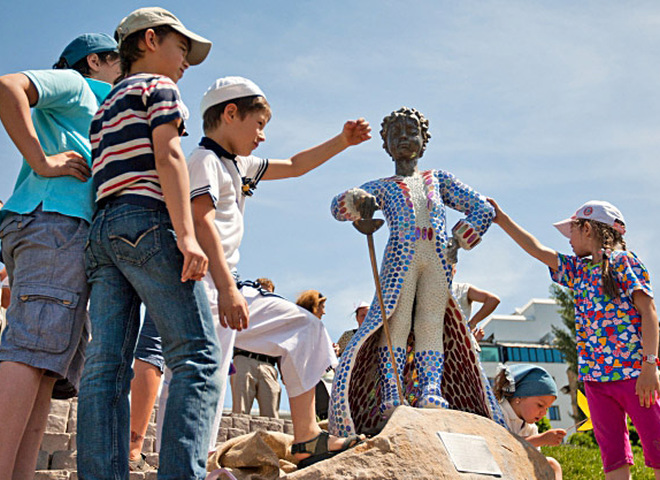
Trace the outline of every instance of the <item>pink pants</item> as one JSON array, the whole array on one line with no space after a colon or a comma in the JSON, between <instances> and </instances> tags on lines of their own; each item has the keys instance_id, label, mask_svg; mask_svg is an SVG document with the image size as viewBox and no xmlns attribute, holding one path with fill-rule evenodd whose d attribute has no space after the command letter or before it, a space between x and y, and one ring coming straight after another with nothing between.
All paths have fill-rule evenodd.
<instances>
[{"instance_id":1,"label":"pink pants","mask_svg":"<svg viewBox=\"0 0 660 480\"><path fill-rule=\"evenodd\" d=\"M594 429L595 436L600 448L604 471L609 472L634 463L629 438L626 419L626 414L630 417L637 430L642 444L646 466L655 469L660 469L660 399L648 408L640 406L638 397L635 392L636 378L622 381L605 382L585 381L585 389Z\"/></svg>"}]
</instances>

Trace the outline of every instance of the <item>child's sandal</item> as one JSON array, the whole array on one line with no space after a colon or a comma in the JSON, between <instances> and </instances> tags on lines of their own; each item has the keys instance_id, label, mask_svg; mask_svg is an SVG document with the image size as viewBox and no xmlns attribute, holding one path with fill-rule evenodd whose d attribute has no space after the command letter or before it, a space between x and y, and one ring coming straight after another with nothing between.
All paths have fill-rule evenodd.
<instances>
[{"instance_id":1,"label":"child's sandal","mask_svg":"<svg viewBox=\"0 0 660 480\"><path fill-rule=\"evenodd\" d=\"M310 454L310 456L302 460L298 464L298 469L304 468L318 462L332 457L357 445L363 441L363 437L356 435L352 435L346 438L340 448L336 450L329 450L328 445L328 441L330 434L323 430L318 436L308 441L293 444L291 450L292 454Z\"/></svg>"}]
</instances>

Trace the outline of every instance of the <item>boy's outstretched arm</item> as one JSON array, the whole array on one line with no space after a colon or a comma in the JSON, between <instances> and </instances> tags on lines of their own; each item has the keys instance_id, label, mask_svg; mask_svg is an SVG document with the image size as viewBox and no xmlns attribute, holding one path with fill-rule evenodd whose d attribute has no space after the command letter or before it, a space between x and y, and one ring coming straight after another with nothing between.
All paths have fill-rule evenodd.
<instances>
[{"instance_id":1,"label":"boy's outstretched arm","mask_svg":"<svg viewBox=\"0 0 660 480\"><path fill-rule=\"evenodd\" d=\"M183 255L184 259L181 277L182 282L190 280L201 280L206 273L208 265L208 260L197 241L195 235L189 198L189 176L184 154L181 149L178 128L179 119L157 126L152 133L155 163L165 201L177 238L177 246Z\"/></svg>"},{"instance_id":2,"label":"boy's outstretched arm","mask_svg":"<svg viewBox=\"0 0 660 480\"><path fill-rule=\"evenodd\" d=\"M541 244L536 238L513 221L499 206L492 198L488 198L489 203L495 208L495 217L494 222L502 228L523 250L549 267L554 270L558 270L558 256L557 252Z\"/></svg>"},{"instance_id":3,"label":"boy's outstretched arm","mask_svg":"<svg viewBox=\"0 0 660 480\"><path fill-rule=\"evenodd\" d=\"M39 97L37 89L26 75L18 73L0 77L0 119L11 139L32 169L39 175L46 177L53 177L70 175L84 182L90 177L91 171L86 161L79 153L72 151L62 152L48 157L43 150L38 138L30 113L30 108L37 103Z\"/></svg>"},{"instance_id":4,"label":"boy's outstretched arm","mask_svg":"<svg viewBox=\"0 0 660 480\"><path fill-rule=\"evenodd\" d=\"M210 195L206 194L192 198L192 211L196 235L201 246L209 259L209 269L218 293L219 320L223 327L227 327L241 331L248 327L249 317L247 302L238 289L228 266L222 245L220 235L214 223L215 215L215 209Z\"/></svg>"},{"instance_id":5,"label":"boy's outstretched arm","mask_svg":"<svg viewBox=\"0 0 660 480\"><path fill-rule=\"evenodd\" d=\"M633 295L633 304L640 314L641 318L642 350L643 355L658 355L659 334L658 329L658 316L655 304L652 298L641 290L634 290ZM657 366L646 362L642 362L641 372L636 382L636 392L639 398L640 405L648 408L653 404L660 393L660 383Z\"/></svg>"},{"instance_id":6,"label":"boy's outstretched arm","mask_svg":"<svg viewBox=\"0 0 660 480\"><path fill-rule=\"evenodd\" d=\"M264 180L270 180L287 178L300 176L319 166L342 151L351 146L357 145L371 138L371 129L368 122L364 118L360 118L354 121L345 122L342 132L338 135L321 144L301 152L288 159L282 160L269 160L269 165L263 177Z\"/></svg>"}]
</instances>

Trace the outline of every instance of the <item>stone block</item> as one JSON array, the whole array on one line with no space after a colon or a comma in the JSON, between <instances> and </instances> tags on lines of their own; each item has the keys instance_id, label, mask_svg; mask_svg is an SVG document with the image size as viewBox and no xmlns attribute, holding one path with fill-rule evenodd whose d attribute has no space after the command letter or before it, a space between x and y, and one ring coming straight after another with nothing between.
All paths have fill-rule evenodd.
<instances>
[{"instance_id":1,"label":"stone block","mask_svg":"<svg viewBox=\"0 0 660 480\"><path fill-rule=\"evenodd\" d=\"M66 470L43 470L35 472L34 480L70 480L70 472Z\"/></svg>"},{"instance_id":2,"label":"stone block","mask_svg":"<svg viewBox=\"0 0 660 480\"><path fill-rule=\"evenodd\" d=\"M249 415L241 415L237 414L232 416L232 427L235 428L244 430L249 432L250 427L250 423L251 419Z\"/></svg>"},{"instance_id":3,"label":"stone block","mask_svg":"<svg viewBox=\"0 0 660 480\"><path fill-rule=\"evenodd\" d=\"M72 471L70 475L69 480L78 480L78 476L77 471Z\"/></svg>"},{"instance_id":4,"label":"stone block","mask_svg":"<svg viewBox=\"0 0 660 480\"><path fill-rule=\"evenodd\" d=\"M284 423L282 420L278 419L270 419L268 423L267 429L268 431L279 432L283 432L284 430Z\"/></svg>"},{"instance_id":5,"label":"stone block","mask_svg":"<svg viewBox=\"0 0 660 480\"><path fill-rule=\"evenodd\" d=\"M268 418L262 417L255 417L257 418L252 418L250 422L250 432L254 432L260 430L268 430L269 424L270 422Z\"/></svg>"},{"instance_id":6,"label":"stone block","mask_svg":"<svg viewBox=\"0 0 660 480\"><path fill-rule=\"evenodd\" d=\"M71 408L68 420L67 428L67 432L71 433L75 433L76 432L77 424L77 411L78 403L74 401L71 405Z\"/></svg>"},{"instance_id":7,"label":"stone block","mask_svg":"<svg viewBox=\"0 0 660 480\"><path fill-rule=\"evenodd\" d=\"M71 406L71 400L62 400L52 399L50 409L50 414L63 417L68 418Z\"/></svg>"},{"instance_id":8,"label":"stone block","mask_svg":"<svg viewBox=\"0 0 660 480\"><path fill-rule=\"evenodd\" d=\"M49 468L50 457L49 453L43 450L40 450L38 454L36 466L36 470L48 470Z\"/></svg>"},{"instance_id":9,"label":"stone block","mask_svg":"<svg viewBox=\"0 0 660 480\"><path fill-rule=\"evenodd\" d=\"M145 453L150 453L155 451L155 438L153 437L147 437L144 439L142 451Z\"/></svg>"},{"instance_id":10,"label":"stone block","mask_svg":"<svg viewBox=\"0 0 660 480\"><path fill-rule=\"evenodd\" d=\"M230 428L233 426L232 421L232 417L230 416L226 416L226 415L221 418L221 420L220 427L225 428Z\"/></svg>"},{"instance_id":11,"label":"stone block","mask_svg":"<svg viewBox=\"0 0 660 480\"><path fill-rule=\"evenodd\" d=\"M145 454L146 460L148 464L156 469L158 468L159 462L158 454L156 453L147 453L149 454Z\"/></svg>"},{"instance_id":12,"label":"stone block","mask_svg":"<svg viewBox=\"0 0 660 480\"><path fill-rule=\"evenodd\" d=\"M294 432L293 425L291 422L286 422L284 425L283 432L290 435L293 435Z\"/></svg>"},{"instance_id":13,"label":"stone block","mask_svg":"<svg viewBox=\"0 0 660 480\"><path fill-rule=\"evenodd\" d=\"M227 438L228 431L230 427L226 428L220 428L218 432L218 437L217 435L216 441L217 443L221 443L226 441L228 437Z\"/></svg>"},{"instance_id":14,"label":"stone block","mask_svg":"<svg viewBox=\"0 0 660 480\"><path fill-rule=\"evenodd\" d=\"M50 433L46 432L43 437L41 449L51 454L56 451L61 450L65 450L69 449L69 445L71 434L65 433Z\"/></svg>"},{"instance_id":15,"label":"stone block","mask_svg":"<svg viewBox=\"0 0 660 480\"><path fill-rule=\"evenodd\" d=\"M57 451L52 454L51 465L52 470L75 470L77 466L76 463L77 455L77 451L65 450L63 451Z\"/></svg>"},{"instance_id":16,"label":"stone block","mask_svg":"<svg viewBox=\"0 0 660 480\"><path fill-rule=\"evenodd\" d=\"M143 472L130 472L129 475L129 480L144 480L145 476L145 473Z\"/></svg>"},{"instance_id":17,"label":"stone block","mask_svg":"<svg viewBox=\"0 0 660 480\"><path fill-rule=\"evenodd\" d=\"M63 416L52 414L52 413L48 415L46 427L46 432L53 433L67 433L68 416Z\"/></svg>"},{"instance_id":18,"label":"stone block","mask_svg":"<svg viewBox=\"0 0 660 480\"><path fill-rule=\"evenodd\" d=\"M150 472L145 472L144 480L157 480L157 471L148 471Z\"/></svg>"},{"instance_id":19,"label":"stone block","mask_svg":"<svg viewBox=\"0 0 660 480\"><path fill-rule=\"evenodd\" d=\"M149 423L147 429L145 436L150 436L155 437L157 432L156 424L154 423Z\"/></svg>"},{"instance_id":20,"label":"stone block","mask_svg":"<svg viewBox=\"0 0 660 480\"><path fill-rule=\"evenodd\" d=\"M231 428L227 429L227 439L229 439L244 435L249 432L247 430L238 428Z\"/></svg>"},{"instance_id":21,"label":"stone block","mask_svg":"<svg viewBox=\"0 0 660 480\"><path fill-rule=\"evenodd\" d=\"M70 434L71 438L70 438L68 450L77 450L77 434L75 433Z\"/></svg>"}]
</instances>

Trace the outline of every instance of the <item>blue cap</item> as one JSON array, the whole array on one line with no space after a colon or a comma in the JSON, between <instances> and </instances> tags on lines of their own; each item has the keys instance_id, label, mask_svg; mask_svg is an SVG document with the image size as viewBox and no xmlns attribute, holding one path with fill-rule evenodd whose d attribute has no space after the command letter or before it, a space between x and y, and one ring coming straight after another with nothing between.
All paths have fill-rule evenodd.
<instances>
[{"instance_id":1,"label":"blue cap","mask_svg":"<svg viewBox=\"0 0 660 480\"><path fill-rule=\"evenodd\" d=\"M90 54L109 51L118 52L117 42L113 38L106 34L100 33L87 33L79 36L66 46L61 55L67 62L70 67Z\"/></svg>"},{"instance_id":2,"label":"blue cap","mask_svg":"<svg viewBox=\"0 0 660 480\"><path fill-rule=\"evenodd\" d=\"M557 385L551 375L543 368L535 365L527 364L521 364L517 365L506 366L514 380L514 390L512 394L513 397L523 397L542 396L549 395L557 397L558 393ZM510 376L506 377L510 380Z\"/></svg>"}]
</instances>

